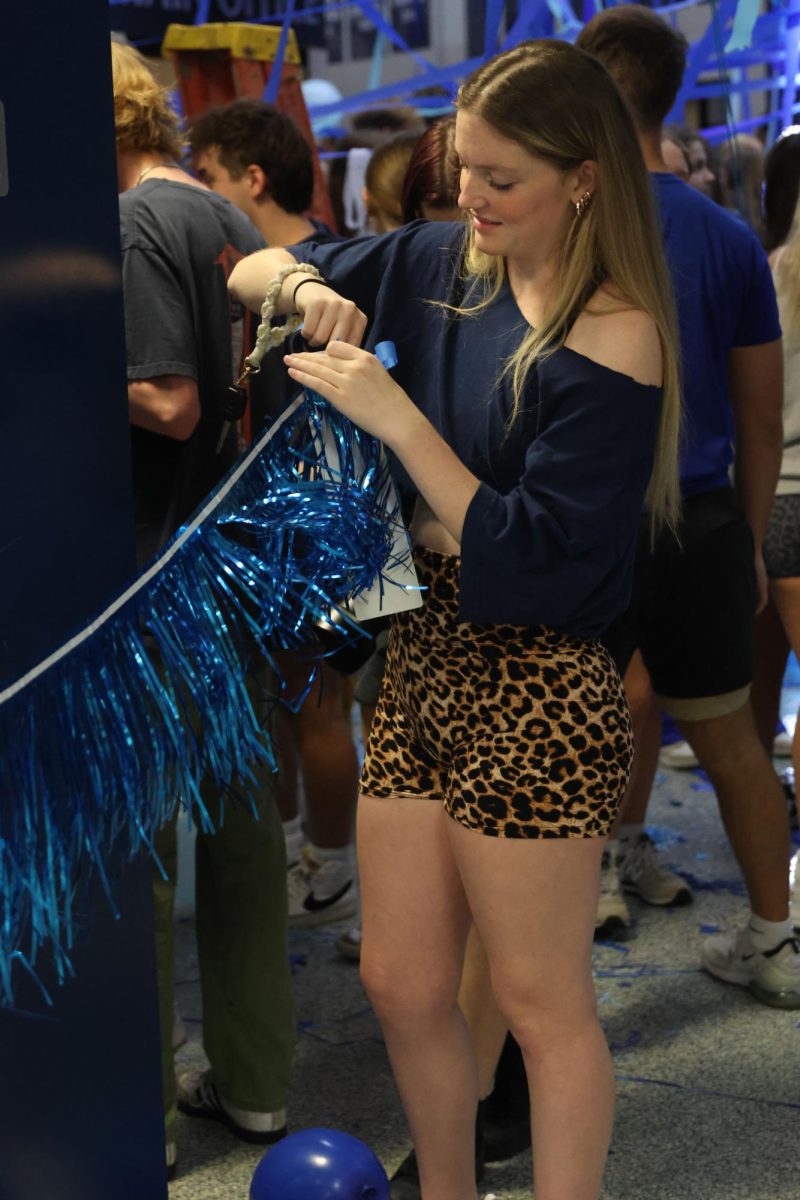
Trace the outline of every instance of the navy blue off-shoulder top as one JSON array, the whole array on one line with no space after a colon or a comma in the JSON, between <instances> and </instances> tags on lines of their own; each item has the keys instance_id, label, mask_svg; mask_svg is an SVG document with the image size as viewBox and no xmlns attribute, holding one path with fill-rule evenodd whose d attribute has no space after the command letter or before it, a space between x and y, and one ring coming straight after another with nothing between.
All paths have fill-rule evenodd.
<instances>
[{"instance_id":1,"label":"navy blue off-shoulder top","mask_svg":"<svg viewBox=\"0 0 800 1200\"><path fill-rule=\"evenodd\" d=\"M512 406L511 382L501 371L528 329L507 282L498 298L477 317L456 317L430 301L460 304L467 287L460 276L464 226L416 221L391 234L317 246L302 244L289 249L296 259L313 263L339 292L355 301L370 319L364 346L370 350L381 340L394 340L400 360L392 375L481 484L466 512L461 544L460 615L463 621L547 626L581 636L599 636L629 603L635 542L654 457L662 389L644 385L565 347L542 359L527 380L521 411L509 431L507 423ZM399 461L392 464L401 491L415 488Z\"/></svg>"}]
</instances>

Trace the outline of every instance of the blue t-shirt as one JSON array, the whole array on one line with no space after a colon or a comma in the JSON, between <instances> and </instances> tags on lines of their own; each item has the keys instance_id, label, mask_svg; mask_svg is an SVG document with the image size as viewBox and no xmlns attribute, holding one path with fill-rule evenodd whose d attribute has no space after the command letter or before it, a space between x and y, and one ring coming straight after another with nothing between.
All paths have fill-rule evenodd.
<instances>
[{"instance_id":1,"label":"blue t-shirt","mask_svg":"<svg viewBox=\"0 0 800 1200\"><path fill-rule=\"evenodd\" d=\"M683 367L685 439L681 459L681 486L684 495L692 495L727 486L733 456L734 420L727 382L728 357L732 348L761 345L781 337L775 292L766 255L752 231L738 219L669 173L651 174L662 225L666 255L671 270L678 309Z\"/></svg>"},{"instance_id":2,"label":"blue t-shirt","mask_svg":"<svg viewBox=\"0 0 800 1200\"><path fill-rule=\"evenodd\" d=\"M352 299L369 316L366 349L387 338L396 343L399 361L392 374L460 459L482 482L466 513L461 545L460 614L462 621L548 626L582 636L598 636L626 606L630 595L634 546L643 500L653 463L661 389L646 386L564 347L542 360L527 379L522 409L510 432L506 429L513 402L511 383L501 370L529 328L506 282L498 299L476 317L457 317L431 301L460 304L466 285L460 277L465 226L458 224L415 222L393 233L321 246L296 245L289 250L299 260L313 262L340 293ZM394 473L402 489L414 491L412 483L398 462Z\"/></svg>"}]
</instances>

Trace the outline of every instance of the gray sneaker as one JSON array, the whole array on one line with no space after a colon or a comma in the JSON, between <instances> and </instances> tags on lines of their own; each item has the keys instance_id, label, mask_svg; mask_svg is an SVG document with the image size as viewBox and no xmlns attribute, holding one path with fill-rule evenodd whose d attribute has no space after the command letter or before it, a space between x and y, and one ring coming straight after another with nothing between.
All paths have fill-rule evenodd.
<instances>
[{"instance_id":1,"label":"gray sneaker","mask_svg":"<svg viewBox=\"0 0 800 1200\"><path fill-rule=\"evenodd\" d=\"M684 879L662 863L656 846L646 833L641 833L634 843L622 849L619 861L619 873L624 890L636 895L647 904L658 906L689 904L693 899L691 889Z\"/></svg>"},{"instance_id":2,"label":"gray sneaker","mask_svg":"<svg viewBox=\"0 0 800 1200\"><path fill-rule=\"evenodd\" d=\"M595 936L603 938L628 929L630 923L630 914L622 891L616 855L612 851L605 849L602 856L600 878L600 888L595 926Z\"/></svg>"}]
</instances>

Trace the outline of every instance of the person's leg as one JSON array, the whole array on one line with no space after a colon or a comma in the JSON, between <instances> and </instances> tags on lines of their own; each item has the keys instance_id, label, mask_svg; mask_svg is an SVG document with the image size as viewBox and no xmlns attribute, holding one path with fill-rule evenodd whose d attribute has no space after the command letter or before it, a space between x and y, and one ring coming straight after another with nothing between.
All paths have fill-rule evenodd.
<instances>
[{"instance_id":1,"label":"person's leg","mask_svg":"<svg viewBox=\"0 0 800 1200\"><path fill-rule=\"evenodd\" d=\"M459 1006L464 1014L475 1055L478 1074L478 1093L480 1102L476 1135L476 1163L505 1161L530 1146L530 1110L529 1095L521 1051L508 1029L508 1023L498 1006L492 989L488 958L474 923L468 938L459 996Z\"/></svg>"},{"instance_id":2,"label":"person's leg","mask_svg":"<svg viewBox=\"0 0 800 1200\"><path fill-rule=\"evenodd\" d=\"M729 841L742 871L750 899L751 915L735 933L712 935L703 941L702 962L710 973L723 981L745 987L761 1001L777 1008L800 1009L800 942L794 935L790 917L789 875L791 847L788 810L783 790L757 734L749 702L734 712L700 721L680 720L680 726L714 785Z\"/></svg>"},{"instance_id":3,"label":"person's leg","mask_svg":"<svg viewBox=\"0 0 800 1200\"><path fill-rule=\"evenodd\" d=\"M792 583L788 581L770 581L768 603L756 619L754 635L754 658L751 703L758 736L768 756L771 756L776 727L779 719L781 690L789 649L787 627L776 602L776 590L774 583ZM789 597L788 605L791 610L793 606Z\"/></svg>"},{"instance_id":4,"label":"person's leg","mask_svg":"<svg viewBox=\"0 0 800 1200\"><path fill-rule=\"evenodd\" d=\"M288 881L290 926L303 926L323 924L354 915L357 905L357 886L353 848L354 822L358 774L358 761L349 719L344 706L343 678L324 663L320 665L305 699L297 712L283 712L280 718L296 751L295 778L298 765L305 796L305 820L307 839L304 850L290 866ZM280 669L286 683L286 694L290 699L302 695L308 683L311 662L301 654L278 654ZM302 845L299 816L289 819L289 810L284 806L283 816L288 851L292 853ZM288 762L290 757L283 752L280 756Z\"/></svg>"},{"instance_id":5,"label":"person's leg","mask_svg":"<svg viewBox=\"0 0 800 1200\"><path fill-rule=\"evenodd\" d=\"M220 1096L242 1110L274 1114L285 1107L294 1036L292 997L288 952L284 845L280 819L270 794L259 800L257 820L243 802L228 800L221 829L214 835L198 834L196 849L197 934L203 1004L203 1041Z\"/></svg>"},{"instance_id":6,"label":"person's leg","mask_svg":"<svg viewBox=\"0 0 800 1200\"><path fill-rule=\"evenodd\" d=\"M531 1095L534 1189L537 1200L598 1200L613 1120L613 1075L609 1051L597 1017L591 960L600 861L605 842L600 838L518 839L486 837L453 821L447 832L475 922L489 957L493 993L524 1055Z\"/></svg>"},{"instance_id":7,"label":"person's leg","mask_svg":"<svg viewBox=\"0 0 800 1200\"><path fill-rule=\"evenodd\" d=\"M358 762L349 720L343 708L343 678L335 671L323 663L306 700L293 719L307 806L307 830L312 844L327 849L343 848L352 844L358 780Z\"/></svg>"},{"instance_id":8,"label":"person's leg","mask_svg":"<svg viewBox=\"0 0 800 1200\"><path fill-rule=\"evenodd\" d=\"M471 1200L475 1195L474 1135L477 1104L477 1069L465 1022L457 998L470 917L448 840L448 818L439 801L420 799L380 799L360 797L357 824L363 912L361 970L366 990L380 1021L417 1155L424 1200Z\"/></svg>"},{"instance_id":9,"label":"person's leg","mask_svg":"<svg viewBox=\"0 0 800 1200\"><path fill-rule=\"evenodd\" d=\"M468 1027L477 1062L479 1099L484 1100L492 1090L498 1063L508 1030L508 1025L498 1007L492 989L488 961L485 949L476 928L472 925L468 938L458 1001Z\"/></svg>"},{"instance_id":10,"label":"person's leg","mask_svg":"<svg viewBox=\"0 0 800 1200\"><path fill-rule=\"evenodd\" d=\"M788 644L796 656L800 656L800 575L786 578L777 578L770 580L770 591L771 601L780 618ZM795 726L792 749L792 761L795 773L795 780L800 782L800 719ZM785 658L781 670L781 683L785 667Z\"/></svg>"},{"instance_id":11,"label":"person's leg","mask_svg":"<svg viewBox=\"0 0 800 1200\"><path fill-rule=\"evenodd\" d=\"M163 877L157 866L153 865L153 885L154 919L161 1047L162 1083L165 1112L165 1130L167 1143L174 1146L177 1111L176 1083L173 1046L174 997L175 993L175 938L174 907L177 882L177 824L178 816L177 811L172 820L160 829L154 839L154 848L168 878Z\"/></svg>"},{"instance_id":12,"label":"person's leg","mask_svg":"<svg viewBox=\"0 0 800 1200\"><path fill-rule=\"evenodd\" d=\"M281 824L272 791L274 777L267 767L258 766L254 811L240 793L221 801L204 785L204 799L218 830L215 835L198 833L196 844L196 922L203 1008L203 1039L216 1092L240 1133L249 1130L255 1140L269 1140L283 1132L285 1104L294 1039L291 979L288 957L285 847ZM258 670L250 685L254 706L266 720L264 669ZM191 1097L182 1096L181 1108L192 1113Z\"/></svg>"},{"instance_id":13,"label":"person's leg","mask_svg":"<svg viewBox=\"0 0 800 1200\"><path fill-rule=\"evenodd\" d=\"M785 919L788 912L788 870L790 851L790 834L787 808L783 791L757 733L751 707L746 703L733 712L701 720L677 719L680 727L714 786L726 832L746 882L753 912L765 920L778 922Z\"/></svg>"}]
</instances>

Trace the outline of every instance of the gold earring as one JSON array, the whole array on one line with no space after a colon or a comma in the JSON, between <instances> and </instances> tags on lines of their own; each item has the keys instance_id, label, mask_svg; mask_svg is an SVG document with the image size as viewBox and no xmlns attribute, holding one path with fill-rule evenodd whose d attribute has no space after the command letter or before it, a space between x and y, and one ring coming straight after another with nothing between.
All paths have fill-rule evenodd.
<instances>
[{"instance_id":1,"label":"gold earring","mask_svg":"<svg viewBox=\"0 0 800 1200\"><path fill-rule=\"evenodd\" d=\"M575 203L575 214L578 219L582 218L588 209L593 198L593 194L587 190Z\"/></svg>"}]
</instances>

